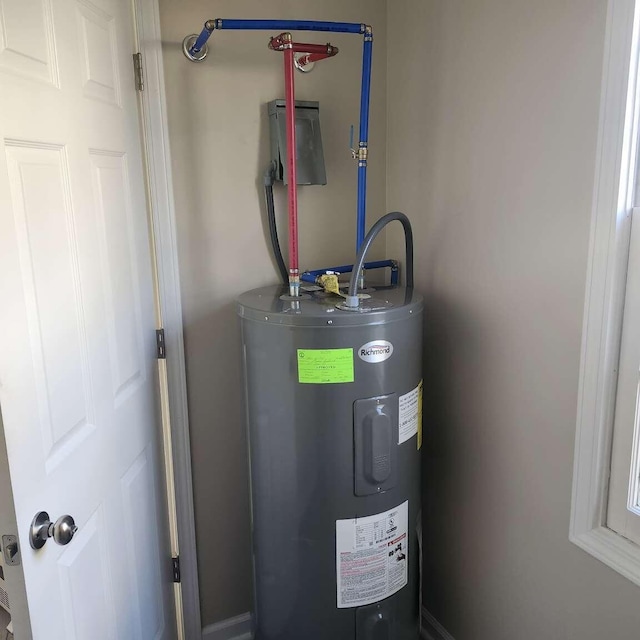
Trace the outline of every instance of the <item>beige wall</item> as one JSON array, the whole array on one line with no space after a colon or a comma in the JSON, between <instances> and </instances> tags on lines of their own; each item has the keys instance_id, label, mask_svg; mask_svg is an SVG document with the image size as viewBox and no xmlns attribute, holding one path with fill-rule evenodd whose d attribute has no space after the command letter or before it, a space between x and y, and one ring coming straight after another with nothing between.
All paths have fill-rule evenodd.
<instances>
[{"instance_id":1,"label":"beige wall","mask_svg":"<svg viewBox=\"0 0 640 640\"><path fill-rule=\"evenodd\" d=\"M385 1L321 2L160 0L176 195L187 353L203 621L205 625L246 611L251 607L247 479L239 387L238 335L232 300L238 291L275 281L275 274L265 239L260 177L269 155L264 103L282 95L281 57L266 50L267 33L215 33L211 59L199 66L185 62L179 43L209 16L309 18L371 22L376 28L369 220L391 209L405 210L415 223L417 282L427 298L425 467L426 605L458 640L567 640L636 639L640 628L639 589L568 542L579 358L606 11L606 0L405 0ZM352 260L355 169L347 150L349 124L358 122L360 39L332 35L342 54L306 77L296 75L299 98L320 100L329 186L301 189L301 254L305 268ZM388 232L388 256L402 256L401 237L397 230ZM241 257L247 268L235 269L231 261ZM386 59L385 28L393 45ZM282 216L285 204L280 191L277 202ZM386 173L383 158L388 133Z\"/></svg>"},{"instance_id":2,"label":"beige wall","mask_svg":"<svg viewBox=\"0 0 640 640\"><path fill-rule=\"evenodd\" d=\"M386 4L384 0L324 1L256 0L160 0L175 192L184 314L202 615L204 625L248 611L251 606L248 497L245 445L242 417L239 338L233 300L239 292L277 281L263 226L262 175L269 159L266 102L283 96L282 55L267 50L268 32L215 32L209 60L198 65L186 61L181 51L182 37L199 29L206 18L221 17L252 18L298 18L372 23L375 29L375 41L370 147L369 220L382 216L385 207L386 57L385 36ZM300 250L302 267L313 268L353 261L357 168L349 153L349 125L358 125L362 38L348 35L303 34L307 42L331 42L341 48L338 57L320 64L307 76L296 74L297 98L319 100L329 185L300 188ZM284 191L277 191L281 221L285 212ZM381 237L376 256L383 257L385 239Z\"/></svg>"},{"instance_id":3,"label":"beige wall","mask_svg":"<svg viewBox=\"0 0 640 640\"><path fill-rule=\"evenodd\" d=\"M580 349L607 0L397 0L389 3L389 49L388 207L404 209L413 219L416 234L418 286L426 296L425 589L427 606L457 640L637 640L640 632L640 590L568 541ZM389 232L388 249L399 251L400 236Z\"/></svg>"}]
</instances>

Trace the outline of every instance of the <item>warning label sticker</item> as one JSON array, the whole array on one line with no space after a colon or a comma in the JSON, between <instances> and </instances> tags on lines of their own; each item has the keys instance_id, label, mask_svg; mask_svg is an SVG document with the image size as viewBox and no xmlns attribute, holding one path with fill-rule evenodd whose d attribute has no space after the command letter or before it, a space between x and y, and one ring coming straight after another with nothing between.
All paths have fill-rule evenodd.
<instances>
[{"instance_id":1,"label":"warning label sticker","mask_svg":"<svg viewBox=\"0 0 640 640\"><path fill-rule=\"evenodd\" d=\"M423 381L421 381L419 385L419 391L418 414L418 430L417 445L417 449L420 450L422 446L423 436Z\"/></svg>"},{"instance_id":2,"label":"warning label sticker","mask_svg":"<svg viewBox=\"0 0 640 640\"><path fill-rule=\"evenodd\" d=\"M408 501L389 511L368 517L336 521L336 542L337 604L338 608L349 608L375 603L390 596L406 586L408 579Z\"/></svg>"},{"instance_id":3,"label":"warning label sticker","mask_svg":"<svg viewBox=\"0 0 640 640\"><path fill-rule=\"evenodd\" d=\"M348 383L354 382L354 357L352 348L343 348L339 349L297 349L298 383L315 384Z\"/></svg>"},{"instance_id":4,"label":"warning label sticker","mask_svg":"<svg viewBox=\"0 0 640 640\"><path fill-rule=\"evenodd\" d=\"M419 385L407 394L400 396L399 401L399 439L398 444L404 443L415 435L420 431L422 416L422 390L423 384L421 380ZM420 448L420 442L417 447Z\"/></svg>"}]
</instances>

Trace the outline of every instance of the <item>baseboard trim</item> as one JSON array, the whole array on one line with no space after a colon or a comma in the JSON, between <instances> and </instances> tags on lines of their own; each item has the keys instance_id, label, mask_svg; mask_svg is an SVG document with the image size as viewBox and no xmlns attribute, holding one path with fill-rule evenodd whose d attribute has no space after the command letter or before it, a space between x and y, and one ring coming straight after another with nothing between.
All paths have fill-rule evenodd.
<instances>
[{"instance_id":1,"label":"baseboard trim","mask_svg":"<svg viewBox=\"0 0 640 640\"><path fill-rule=\"evenodd\" d=\"M427 609L423 607L422 610L422 636L423 640L454 640L453 636L447 631Z\"/></svg>"},{"instance_id":2,"label":"baseboard trim","mask_svg":"<svg viewBox=\"0 0 640 640\"><path fill-rule=\"evenodd\" d=\"M252 636L251 629L251 613L247 613L210 625L209 625L202 630L202 640L251 640Z\"/></svg>"}]
</instances>

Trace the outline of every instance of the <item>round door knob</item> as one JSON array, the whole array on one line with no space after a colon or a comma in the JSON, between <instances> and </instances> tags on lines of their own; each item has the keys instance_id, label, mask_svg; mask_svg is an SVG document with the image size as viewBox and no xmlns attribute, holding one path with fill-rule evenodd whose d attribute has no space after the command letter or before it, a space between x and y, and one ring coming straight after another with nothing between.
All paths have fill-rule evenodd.
<instances>
[{"instance_id":1,"label":"round door knob","mask_svg":"<svg viewBox=\"0 0 640 640\"><path fill-rule=\"evenodd\" d=\"M60 545L66 545L71 541L78 529L73 518L69 515L63 515L53 524L53 538L56 543Z\"/></svg>"},{"instance_id":2,"label":"round door knob","mask_svg":"<svg viewBox=\"0 0 640 640\"><path fill-rule=\"evenodd\" d=\"M40 511L34 518L31 524L29 536L30 544L33 549L41 549L46 543L51 536L58 545L66 545L71 541L78 529L73 518L69 515L65 515L59 518L55 523L51 523L48 512Z\"/></svg>"}]
</instances>

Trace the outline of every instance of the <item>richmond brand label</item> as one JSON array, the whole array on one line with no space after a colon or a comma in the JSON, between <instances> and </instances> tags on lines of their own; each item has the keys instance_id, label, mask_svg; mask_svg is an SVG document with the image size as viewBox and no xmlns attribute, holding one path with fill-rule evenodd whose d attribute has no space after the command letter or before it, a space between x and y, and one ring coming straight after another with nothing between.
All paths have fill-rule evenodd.
<instances>
[{"instance_id":1,"label":"richmond brand label","mask_svg":"<svg viewBox=\"0 0 640 640\"><path fill-rule=\"evenodd\" d=\"M377 340L366 343L358 349L358 354L361 360L371 363L380 363L390 358L393 352L393 344L384 340Z\"/></svg>"}]
</instances>

